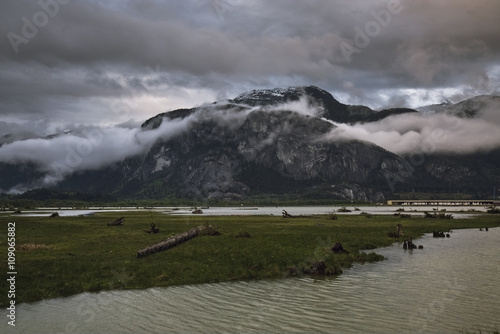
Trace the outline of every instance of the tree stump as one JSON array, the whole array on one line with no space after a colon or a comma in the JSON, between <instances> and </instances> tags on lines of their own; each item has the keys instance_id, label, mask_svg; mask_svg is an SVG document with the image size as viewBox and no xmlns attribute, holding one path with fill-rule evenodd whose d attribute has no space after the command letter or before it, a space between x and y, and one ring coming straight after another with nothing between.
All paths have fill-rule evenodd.
<instances>
[{"instance_id":1,"label":"tree stump","mask_svg":"<svg viewBox=\"0 0 500 334\"><path fill-rule=\"evenodd\" d=\"M155 234L160 232L158 227L153 223L151 223L150 228L150 230L144 230L145 233L151 233Z\"/></svg>"},{"instance_id":2,"label":"tree stump","mask_svg":"<svg viewBox=\"0 0 500 334\"><path fill-rule=\"evenodd\" d=\"M336 242L338 243L335 243L331 250L335 253L339 254L342 253L349 254L349 252L343 248L342 244L340 242Z\"/></svg>"},{"instance_id":3,"label":"tree stump","mask_svg":"<svg viewBox=\"0 0 500 334\"><path fill-rule=\"evenodd\" d=\"M402 227L402 225L401 224L397 224L397 236L398 238L402 236L403 236Z\"/></svg>"}]
</instances>

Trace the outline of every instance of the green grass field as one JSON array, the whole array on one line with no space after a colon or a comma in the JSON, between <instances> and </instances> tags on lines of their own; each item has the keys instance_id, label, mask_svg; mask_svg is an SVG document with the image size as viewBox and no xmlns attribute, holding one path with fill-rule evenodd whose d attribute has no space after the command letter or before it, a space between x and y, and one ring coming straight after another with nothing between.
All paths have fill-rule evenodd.
<instances>
[{"instance_id":1,"label":"green grass field","mask_svg":"<svg viewBox=\"0 0 500 334\"><path fill-rule=\"evenodd\" d=\"M287 277L290 268L300 269L316 260L323 260L338 273L355 262L378 261L381 257L374 254L368 254L358 251L386 246L399 241L386 235L396 230L396 224L401 223L406 237L411 235L414 239L428 232L462 228L494 227L500 225L500 215L477 215L472 219L460 219L444 220L418 218L404 219L392 216L339 215L336 221L327 216L319 216L288 219L272 216L209 216L197 215L183 216L167 215L145 212L103 212L90 217L25 217L12 215L0 217L1 265L5 277L7 272L7 222L16 222L16 247L24 246L27 250L17 249L16 254L16 304L83 293L114 289L139 289L152 287L237 280ZM136 257L137 251L177 233L183 232L206 223L213 224L222 235L197 237L171 249L141 258ZM351 254L333 254L329 250L335 242L340 242ZM7 297L8 286L4 278L0 300L1 307L6 306L9 301ZM143 231L148 229L153 220L160 229L160 234L148 234ZM106 226L119 216L125 216L124 226ZM241 232L248 232L251 238L235 238Z\"/></svg>"}]
</instances>

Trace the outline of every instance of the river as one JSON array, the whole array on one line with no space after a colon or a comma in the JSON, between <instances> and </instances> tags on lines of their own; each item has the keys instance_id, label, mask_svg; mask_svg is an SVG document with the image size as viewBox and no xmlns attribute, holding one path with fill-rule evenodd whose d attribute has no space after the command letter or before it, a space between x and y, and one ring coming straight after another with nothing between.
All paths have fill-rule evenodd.
<instances>
[{"instance_id":1,"label":"river","mask_svg":"<svg viewBox=\"0 0 500 334\"><path fill-rule=\"evenodd\" d=\"M182 286L141 290L86 293L68 298L48 300L32 304L19 304L15 330L8 328L1 333L238 333L457 333L471 331L491 332L500 328L500 227L488 231L470 230L454 230L450 238L435 238L427 234L415 242L424 246L423 250L405 251L399 243L376 251L386 257L386 261L354 266L336 278L315 279L308 277ZM7 328L5 316L1 328Z\"/></svg>"}]
</instances>

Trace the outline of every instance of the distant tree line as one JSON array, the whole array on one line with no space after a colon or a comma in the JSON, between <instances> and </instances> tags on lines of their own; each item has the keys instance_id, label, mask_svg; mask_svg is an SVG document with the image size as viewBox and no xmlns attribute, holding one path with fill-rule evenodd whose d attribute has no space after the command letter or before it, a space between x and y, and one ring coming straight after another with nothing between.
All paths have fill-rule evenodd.
<instances>
[{"instance_id":1,"label":"distant tree line","mask_svg":"<svg viewBox=\"0 0 500 334\"><path fill-rule=\"evenodd\" d=\"M82 208L91 206L132 207L152 207L169 206L174 207L179 206L196 207L219 206L289 206L312 205L354 205L369 204L367 201L326 198L309 198L301 194L275 194L267 193L251 194L247 199L200 199L178 198L174 196L170 196L163 199L121 199L109 194L78 192L72 192L49 189L34 189L21 194L0 194L0 209L31 209L39 207L71 207Z\"/></svg>"}]
</instances>

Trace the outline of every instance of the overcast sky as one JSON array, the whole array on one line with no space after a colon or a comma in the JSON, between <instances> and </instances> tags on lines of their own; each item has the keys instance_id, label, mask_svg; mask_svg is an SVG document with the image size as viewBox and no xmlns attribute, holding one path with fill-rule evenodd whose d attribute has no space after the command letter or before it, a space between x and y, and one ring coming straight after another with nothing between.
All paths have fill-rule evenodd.
<instances>
[{"instance_id":1,"label":"overcast sky","mask_svg":"<svg viewBox=\"0 0 500 334\"><path fill-rule=\"evenodd\" d=\"M34 1L0 0L0 116L4 122L45 120L49 122L110 125L130 121L140 122L161 112L232 97L251 89L312 84L327 90L343 103L368 105L373 108L388 106L416 106L450 100L455 102L479 94L500 94L500 0L399 1L319 0L315 1L269 0L265 1L221 0L136 1L46 0Z\"/></svg>"}]
</instances>

